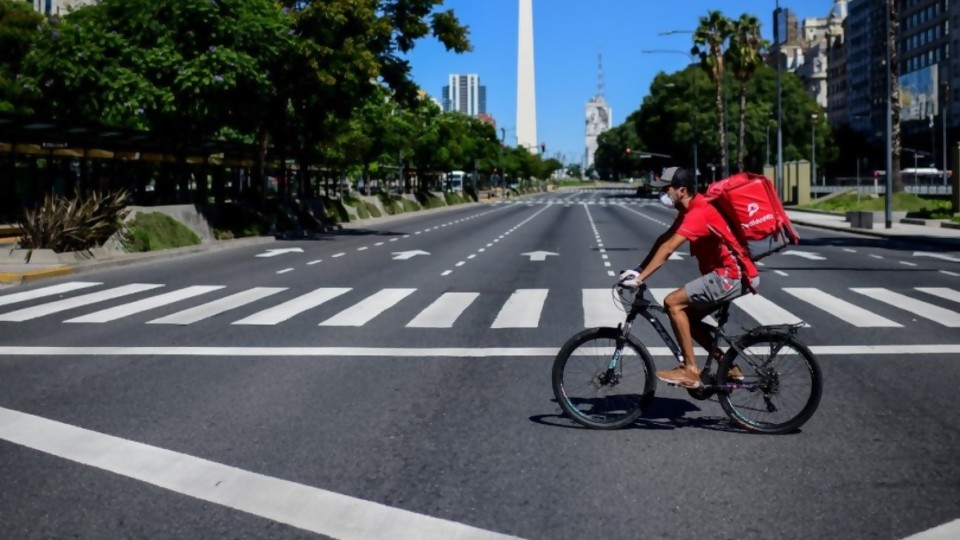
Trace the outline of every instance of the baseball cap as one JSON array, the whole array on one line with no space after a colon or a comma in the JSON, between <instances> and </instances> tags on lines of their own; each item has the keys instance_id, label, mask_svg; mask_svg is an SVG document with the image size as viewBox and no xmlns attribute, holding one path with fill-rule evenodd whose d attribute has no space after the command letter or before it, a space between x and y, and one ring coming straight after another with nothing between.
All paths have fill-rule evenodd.
<instances>
[{"instance_id":1,"label":"baseball cap","mask_svg":"<svg viewBox=\"0 0 960 540\"><path fill-rule=\"evenodd\" d=\"M661 184L663 187L670 186L676 188L684 187L691 193L697 192L697 182L693 175L689 170L679 167L669 167L663 169L661 176Z\"/></svg>"}]
</instances>

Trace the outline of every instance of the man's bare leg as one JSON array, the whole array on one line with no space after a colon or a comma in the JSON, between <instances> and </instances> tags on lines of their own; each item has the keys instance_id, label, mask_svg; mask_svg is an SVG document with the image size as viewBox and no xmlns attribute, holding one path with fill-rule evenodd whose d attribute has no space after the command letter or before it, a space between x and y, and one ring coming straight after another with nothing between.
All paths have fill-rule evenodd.
<instances>
[{"instance_id":1,"label":"man's bare leg","mask_svg":"<svg viewBox=\"0 0 960 540\"><path fill-rule=\"evenodd\" d=\"M684 288L680 288L668 294L664 301L665 307L684 359L683 365L681 369L687 373L688 377L699 380L699 371L693 349L693 335L688 314L688 309L692 309L688 296Z\"/></svg>"}]
</instances>

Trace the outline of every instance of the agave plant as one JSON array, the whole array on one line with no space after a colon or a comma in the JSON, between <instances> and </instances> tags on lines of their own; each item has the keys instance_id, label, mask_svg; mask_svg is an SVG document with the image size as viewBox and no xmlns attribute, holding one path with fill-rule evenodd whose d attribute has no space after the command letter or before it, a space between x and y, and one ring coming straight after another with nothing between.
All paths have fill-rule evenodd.
<instances>
[{"instance_id":1,"label":"agave plant","mask_svg":"<svg viewBox=\"0 0 960 540\"><path fill-rule=\"evenodd\" d=\"M30 250L27 257L28 262L33 249L50 249L58 253L73 251L79 251L89 253L91 249L102 245L114 234L120 233L122 239L126 232L124 221L129 211L125 208L129 194L125 189L111 193L102 193L95 191L84 193L76 192L72 199L48 194L41 205L35 209L25 209L20 225L22 231L19 243L21 248Z\"/></svg>"}]
</instances>

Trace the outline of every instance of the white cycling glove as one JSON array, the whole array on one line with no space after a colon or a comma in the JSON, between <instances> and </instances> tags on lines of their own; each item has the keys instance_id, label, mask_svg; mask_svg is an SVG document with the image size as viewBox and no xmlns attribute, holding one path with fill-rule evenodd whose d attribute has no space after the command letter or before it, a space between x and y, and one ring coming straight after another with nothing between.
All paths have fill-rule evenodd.
<instances>
[{"instance_id":1,"label":"white cycling glove","mask_svg":"<svg viewBox=\"0 0 960 540\"><path fill-rule=\"evenodd\" d=\"M619 275L618 285L624 288L631 289L639 289L643 283L639 277L640 273L635 269L631 269L623 272Z\"/></svg>"}]
</instances>

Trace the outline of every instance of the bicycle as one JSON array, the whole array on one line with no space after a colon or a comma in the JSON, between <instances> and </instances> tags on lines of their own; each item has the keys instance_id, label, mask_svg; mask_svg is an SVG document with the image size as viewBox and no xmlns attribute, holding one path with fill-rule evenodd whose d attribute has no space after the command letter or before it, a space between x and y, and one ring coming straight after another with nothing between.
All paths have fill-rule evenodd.
<instances>
[{"instance_id":1,"label":"bicycle","mask_svg":"<svg viewBox=\"0 0 960 540\"><path fill-rule=\"evenodd\" d=\"M701 386L687 391L696 400L706 400L716 395L727 416L741 427L751 432L779 434L795 431L810 419L818 407L822 391L822 374L815 355L795 336L803 323L762 326L751 329L740 335L729 336L722 330L728 319L730 302L726 302L715 310L717 326L709 325L713 352L723 339L730 347L719 360L716 375L710 372L715 356L709 352L701 376ZM664 308L645 297L646 285L641 286L631 301L622 288L616 283L611 294L622 309L628 304L626 320L615 327L598 327L586 329L571 337L561 348L554 361L552 376L554 394L563 411L578 424L595 429L619 429L632 424L651 406L657 383L655 366L649 351L631 332L635 318L640 315L651 324L679 363L683 361L680 348L653 312L666 315ZM795 371L811 383L810 393L802 401L799 413L783 413L784 419L769 421L752 418L763 413L775 416L783 410L790 385L785 377ZM585 378L573 375L575 359L586 358L592 354L597 359L587 371ZM612 350L586 346L598 340L611 340L614 345ZM586 391L582 398L571 395L575 382L585 383ZM799 359L800 369L781 368L781 360ZM630 385L638 390L611 398L613 391ZM729 370L736 365L744 377L729 378ZM752 401L756 405L738 404L739 396ZM770 357L760 358L766 350ZM753 369L752 376L745 372Z\"/></svg>"}]
</instances>

